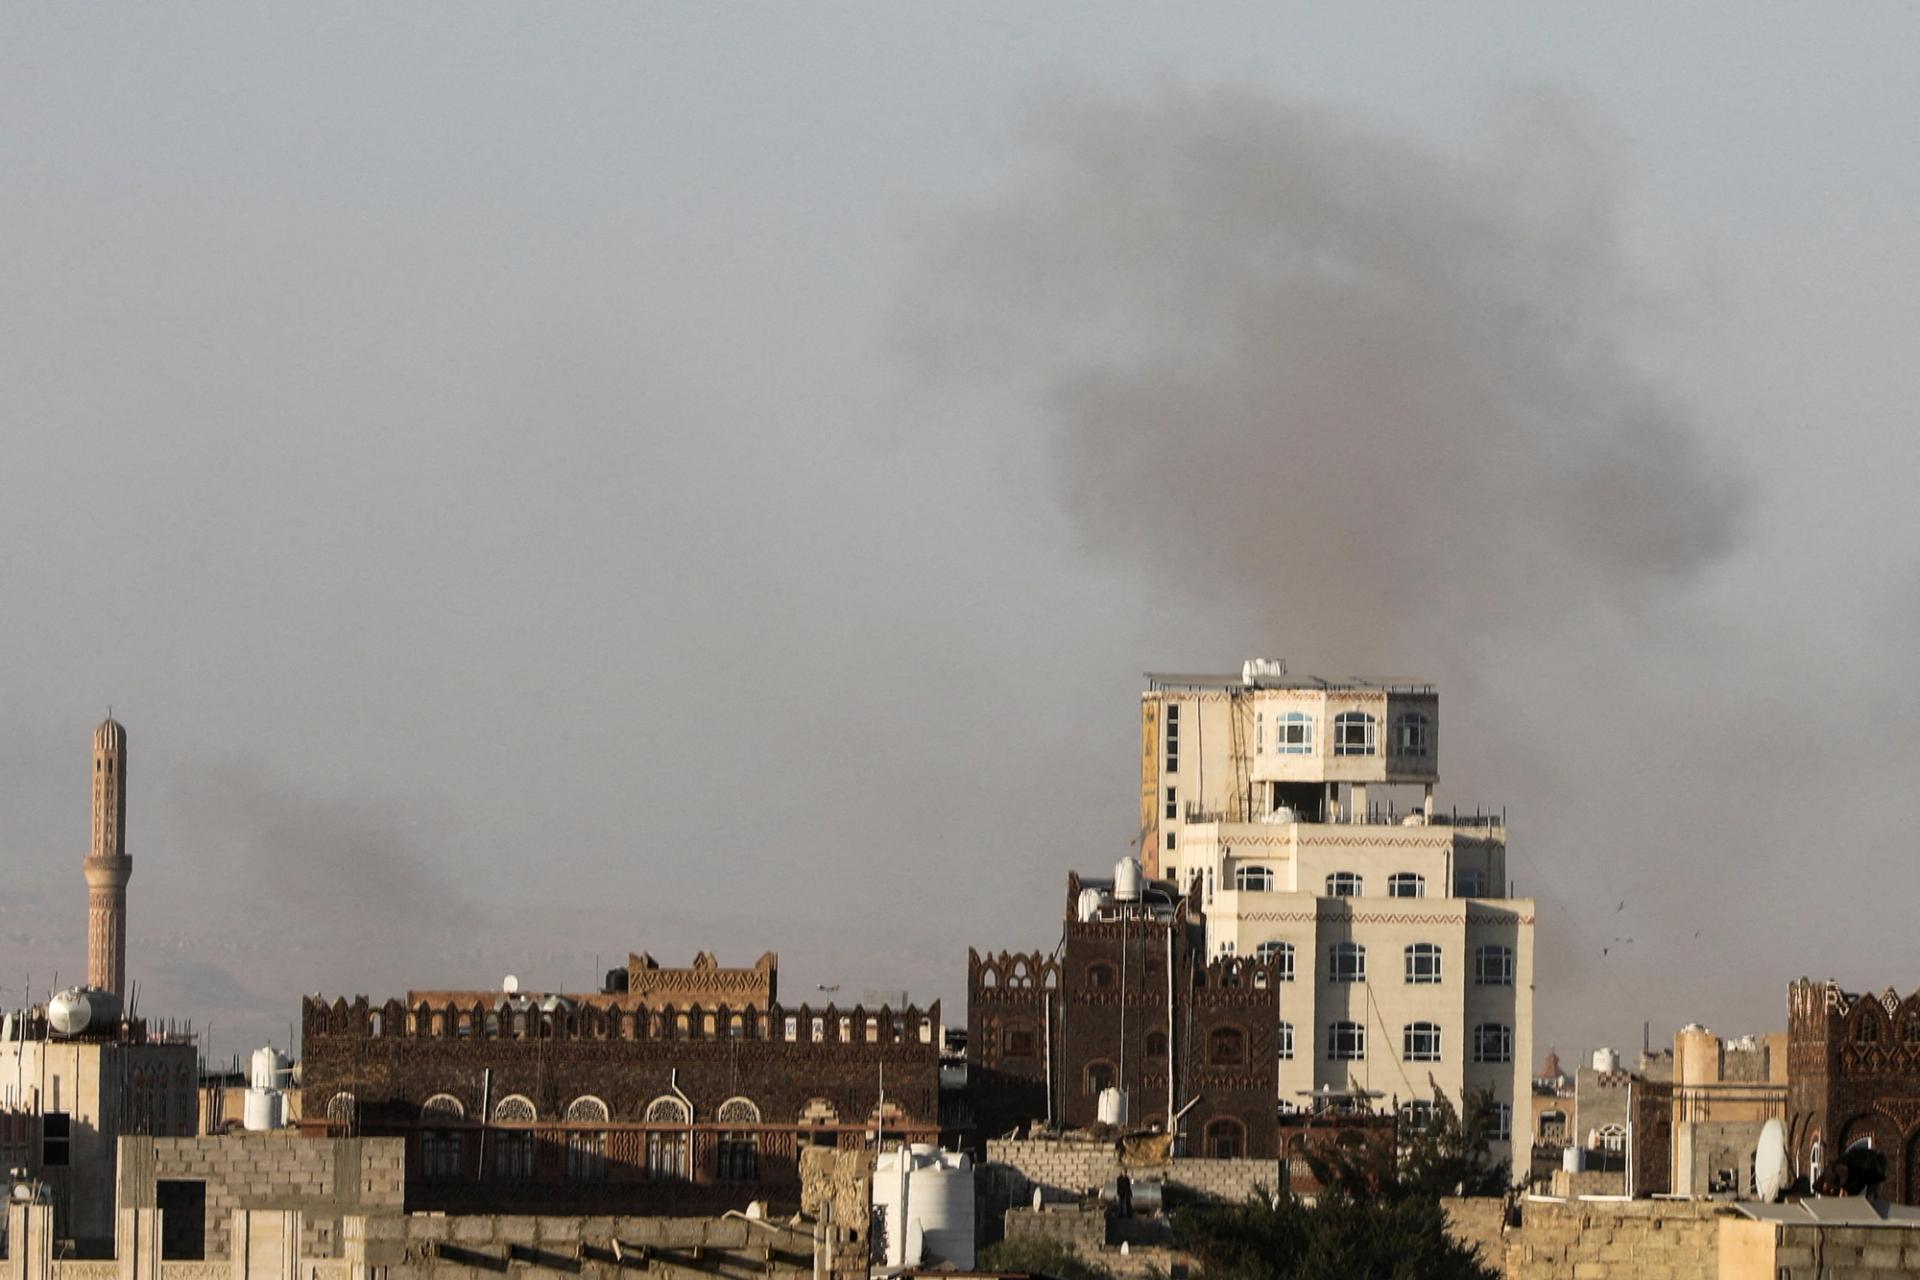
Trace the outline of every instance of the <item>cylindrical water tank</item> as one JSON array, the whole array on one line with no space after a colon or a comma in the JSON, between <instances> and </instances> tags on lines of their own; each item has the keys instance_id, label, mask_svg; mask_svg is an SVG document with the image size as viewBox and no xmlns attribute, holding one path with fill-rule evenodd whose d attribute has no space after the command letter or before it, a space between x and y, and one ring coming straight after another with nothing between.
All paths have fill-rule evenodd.
<instances>
[{"instance_id":1,"label":"cylindrical water tank","mask_svg":"<svg viewBox=\"0 0 1920 1280\"><path fill-rule=\"evenodd\" d=\"M286 1089L291 1065L287 1056L268 1046L253 1051L250 1057L250 1086L258 1090Z\"/></svg>"},{"instance_id":2,"label":"cylindrical water tank","mask_svg":"<svg viewBox=\"0 0 1920 1280\"><path fill-rule=\"evenodd\" d=\"M286 1120L286 1100L283 1094L275 1090L254 1087L247 1090L243 1105L243 1128L250 1132L264 1132L284 1127Z\"/></svg>"},{"instance_id":3,"label":"cylindrical water tank","mask_svg":"<svg viewBox=\"0 0 1920 1280\"><path fill-rule=\"evenodd\" d=\"M83 987L64 990L53 996L48 1005L48 1020L54 1032L63 1035L79 1035L91 1028L104 1028L118 1017L121 1003L115 993Z\"/></svg>"},{"instance_id":4,"label":"cylindrical water tank","mask_svg":"<svg viewBox=\"0 0 1920 1280\"><path fill-rule=\"evenodd\" d=\"M1095 888L1084 888L1077 898L1077 917L1082 922L1092 921L1097 914L1104 897L1101 891Z\"/></svg>"},{"instance_id":5,"label":"cylindrical water tank","mask_svg":"<svg viewBox=\"0 0 1920 1280\"><path fill-rule=\"evenodd\" d=\"M883 1233L887 1267L950 1265L963 1271L974 1268L974 1187L970 1156L945 1152L932 1145L920 1144L907 1149L884 1152L877 1158L873 1182L873 1203L880 1216L879 1228Z\"/></svg>"},{"instance_id":6,"label":"cylindrical water tank","mask_svg":"<svg viewBox=\"0 0 1920 1280\"><path fill-rule=\"evenodd\" d=\"M1595 1050L1592 1055L1592 1066L1594 1070L1602 1072L1612 1072L1618 1070L1620 1061L1618 1053L1610 1048L1601 1048Z\"/></svg>"},{"instance_id":7,"label":"cylindrical water tank","mask_svg":"<svg viewBox=\"0 0 1920 1280\"><path fill-rule=\"evenodd\" d=\"M1130 903L1139 901L1142 895L1143 873L1141 863L1136 859L1129 857L1120 860L1115 866L1114 885L1114 897L1117 902Z\"/></svg>"},{"instance_id":8,"label":"cylindrical water tank","mask_svg":"<svg viewBox=\"0 0 1920 1280\"><path fill-rule=\"evenodd\" d=\"M1101 1090L1097 1102L1097 1118L1099 1123L1117 1127L1123 1126L1127 1123L1128 1099L1126 1091L1110 1086Z\"/></svg>"},{"instance_id":9,"label":"cylindrical water tank","mask_svg":"<svg viewBox=\"0 0 1920 1280\"><path fill-rule=\"evenodd\" d=\"M1584 1171L1586 1151L1578 1145L1570 1144L1563 1149L1563 1170L1569 1173L1579 1173Z\"/></svg>"}]
</instances>

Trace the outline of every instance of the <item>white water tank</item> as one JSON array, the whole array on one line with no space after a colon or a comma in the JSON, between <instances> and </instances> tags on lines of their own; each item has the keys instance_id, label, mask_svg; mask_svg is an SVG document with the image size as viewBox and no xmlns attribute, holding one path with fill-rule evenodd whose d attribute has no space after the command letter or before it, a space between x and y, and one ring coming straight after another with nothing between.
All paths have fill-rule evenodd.
<instances>
[{"instance_id":1,"label":"white water tank","mask_svg":"<svg viewBox=\"0 0 1920 1280\"><path fill-rule=\"evenodd\" d=\"M288 1086L291 1064L287 1056L268 1046L253 1051L250 1057L250 1084L252 1088L262 1090L284 1089Z\"/></svg>"},{"instance_id":2,"label":"white water tank","mask_svg":"<svg viewBox=\"0 0 1920 1280\"><path fill-rule=\"evenodd\" d=\"M1128 1099L1126 1091L1116 1087L1110 1086L1101 1090L1097 1102L1097 1118L1099 1123L1116 1127L1122 1127L1127 1123Z\"/></svg>"},{"instance_id":3,"label":"white water tank","mask_svg":"<svg viewBox=\"0 0 1920 1280\"><path fill-rule=\"evenodd\" d=\"M1586 1151L1578 1145L1570 1144L1563 1149L1563 1170L1569 1173L1577 1173L1584 1172Z\"/></svg>"},{"instance_id":4,"label":"white water tank","mask_svg":"<svg viewBox=\"0 0 1920 1280\"><path fill-rule=\"evenodd\" d=\"M873 1199L884 1235L887 1267L949 1265L959 1270L971 1270L975 1264L974 1179L969 1155L945 1152L930 1144L917 1144L908 1148L883 1153L877 1158L873 1182Z\"/></svg>"},{"instance_id":5,"label":"white water tank","mask_svg":"<svg viewBox=\"0 0 1920 1280\"><path fill-rule=\"evenodd\" d=\"M254 1087L248 1089L244 1097L243 1110L243 1128L249 1132L264 1132L284 1128L287 1122L287 1109L285 1095L277 1090Z\"/></svg>"},{"instance_id":6,"label":"white water tank","mask_svg":"<svg viewBox=\"0 0 1920 1280\"><path fill-rule=\"evenodd\" d=\"M1618 1070L1620 1062L1619 1054L1611 1048L1601 1048L1594 1051L1592 1057L1592 1066L1595 1071L1604 1072L1613 1072Z\"/></svg>"},{"instance_id":7,"label":"white water tank","mask_svg":"<svg viewBox=\"0 0 1920 1280\"><path fill-rule=\"evenodd\" d=\"M119 1016L120 1002L116 994L93 988L81 987L63 990L52 997L48 1005L48 1020L54 1032L61 1035L79 1035L91 1028L104 1028Z\"/></svg>"},{"instance_id":8,"label":"white water tank","mask_svg":"<svg viewBox=\"0 0 1920 1280\"><path fill-rule=\"evenodd\" d=\"M1080 922L1091 922L1096 916L1106 896L1098 888L1084 888L1077 898L1077 915Z\"/></svg>"},{"instance_id":9,"label":"white water tank","mask_svg":"<svg viewBox=\"0 0 1920 1280\"><path fill-rule=\"evenodd\" d=\"M1142 896L1143 874L1141 863L1136 858L1128 857L1116 863L1114 875L1114 900L1121 903L1139 902Z\"/></svg>"}]
</instances>

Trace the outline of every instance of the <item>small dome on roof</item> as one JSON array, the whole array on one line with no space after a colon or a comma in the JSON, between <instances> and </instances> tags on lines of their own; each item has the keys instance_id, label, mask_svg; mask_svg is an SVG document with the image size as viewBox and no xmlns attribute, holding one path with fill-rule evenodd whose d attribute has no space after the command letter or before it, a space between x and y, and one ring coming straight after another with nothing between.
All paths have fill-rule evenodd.
<instances>
[{"instance_id":1,"label":"small dome on roof","mask_svg":"<svg viewBox=\"0 0 1920 1280\"><path fill-rule=\"evenodd\" d=\"M99 724L94 735L94 747L96 751L125 751L126 734L123 726L110 716Z\"/></svg>"}]
</instances>

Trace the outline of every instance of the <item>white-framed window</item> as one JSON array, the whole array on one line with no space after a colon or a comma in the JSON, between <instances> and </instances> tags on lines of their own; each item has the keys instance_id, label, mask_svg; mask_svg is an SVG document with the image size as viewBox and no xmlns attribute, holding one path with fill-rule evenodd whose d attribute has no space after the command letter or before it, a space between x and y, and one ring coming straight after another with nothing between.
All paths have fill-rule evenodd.
<instances>
[{"instance_id":1,"label":"white-framed window","mask_svg":"<svg viewBox=\"0 0 1920 1280\"><path fill-rule=\"evenodd\" d=\"M1397 872L1388 878L1388 896L1395 898L1424 898L1424 877L1414 872Z\"/></svg>"},{"instance_id":2,"label":"white-framed window","mask_svg":"<svg viewBox=\"0 0 1920 1280\"><path fill-rule=\"evenodd\" d=\"M1165 722L1163 734L1164 752L1164 772L1177 774L1179 765L1179 714L1180 708L1178 704L1168 704L1165 710Z\"/></svg>"},{"instance_id":3,"label":"white-framed window","mask_svg":"<svg viewBox=\"0 0 1920 1280\"><path fill-rule=\"evenodd\" d=\"M1363 889L1363 877L1358 873L1347 871L1335 871L1326 877L1326 897L1359 897Z\"/></svg>"},{"instance_id":4,"label":"white-framed window","mask_svg":"<svg viewBox=\"0 0 1920 1280\"><path fill-rule=\"evenodd\" d=\"M1290 1022L1280 1021L1277 1025L1276 1035L1278 1060L1291 1061L1295 1056L1294 1029Z\"/></svg>"},{"instance_id":5,"label":"white-framed window","mask_svg":"<svg viewBox=\"0 0 1920 1280\"><path fill-rule=\"evenodd\" d=\"M1504 1142L1511 1140L1512 1118L1512 1109L1510 1105L1500 1102L1494 1102L1490 1112L1490 1140Z\"/></svg>"},{"instance_id":6,"label":"white-framed window","mask_svg":"<svg viewBox=\"0 0 1920 1280\"><path fill-rule=\"evenodd\" d=\"M1442 982L1442 969L1441 950L1437 944L1423 942L1409 945L1405 949L1405 983L1416 985L1434 985Z\"/></svg>"},{"instance_id":7,"label":"white-framed window","mask_svg":"<svg viewBox=\"0 0 1920 1280\"><path fill-rule=\"evenodd\" d=\"M1393 745L1395 754L1404 757L1424 758L1431 755L1431 722L1428 716L1419 711L1409 711L1398 716L1394 723Z\"/></svg>"},{"instance_id":8,"label":"white-framed window","mask_svg":"<svg viewBox=\"0 0 1920 1280\"><path fill-rule=\"evenodd\" d=\"M1474 977L1475 986L1510 986L1514 984L1514 956L1511 948L1501 944L1486 944L1475 948Z\"/></svg>"},{"instance_id":9,"label":"white-framed window","mask_svg":"<svg viewBox=\"0 0 1920 1280\"><path fill-rule=\"evenodd\" d=\"M1376 736L1377 722L1371 714L1357 711L1340 712L1334 719L1334 756L1370 756L1376 754L1377 744Z\"/></svg>"},{"instance_id":10,"label":"white-framed window","mask_svg":"<svg viewBox=\"0 0 1920 1280\"><path fill-rule=\"evenodd\" d=\"M811 1018L811 1041L817 1043L824 1042L826 1038L826 1024L823 1016L816 1015Z\"/></svg>"},{"instance_id":11,"label":"white-framed window","mask_svg":"<svg viewBox=\"0 0 1920 1280\"><path fill-rule=\"evenodd\" d=\"M650 1125L686 1125L692 1122L691 1112L686 1103L677 1097L663 1095L650 1102L644 1115L646 1123Z\"/></svg>"},{"instance_id":12,"label":"white-framed window","mask_svg":"<svg viewBox=\"0 0 1920 1280\"><path fill-rule=\"evenodd\" d=\"M1273 890L1274 878L1271 868L1258 865L1242 865L1235 868L1235 888L1240 891L1269 892Z\"/></svg>"},{"instance_id":13,"label":"white-framed window","mask_svg":"<svg viewBox=\"0 0 1920 1280\"><path fill-rule=\"evenodd\" d=\"M1601 1125L1590 1133L1589 1140L1590 1149L1623 1154L1626 1148L1627 1131L1624 1126L1616 1123Z\"/></svg>"},{"instance_id":14,"label":"white-framed window","mask_svg":"<svg viewBox=\"0 0 1920 1280\"><path fill-rule=\"evenodd\" d=\"M1328 1059L1335 1061L1353 1061L1364 1060L1366 1055L1366 1027L1362 1023L1350 1021L1334 1021L1328 1027Z\"/></svg>"},{"instance_id":15,"label":"white-framed window","mask_svg":"<svg viewBox=\"0 0 1920 1280\"><path fill-rule=\"evenodd\" d=\"M1501 1023L1483 1023L1474 1026L1472 1036L1472 1061L1476 1063L1510 1063L1512 1059L1512 1030L1508 1025Z\"/></svg>"},{"instance_id":16,"label":"white-framed window","mask_svg":"<svg viewBox=\"0 0 1920 1280\"><path fill-rule=\"evenodd\" d=\"M537 1112L533 1103L523 1095L514 1094L502 1099L495 1105L493 1119L496 1124L533 1124L537 1119Z\"/></svg>"},{"instance_id":17,"label":"white-framed window","mask_svg":"<svg viewBox=\"0 0 1920 1280\"><path fill-rule=\"evenodd\" d=\"M1425 1021L1416 1021L1405 1026L1403 1030L1403 1058L1409 1062L1439 1062L1441 1055L1441 1029L1438 1024Z\"/></svg>"},{"instance_id":18,"label":"white-framed window","mask_svg":"<svg viewBox=\"0 0 1920 1280\"><path fill-rule=\"evenodd\" d=\"M1295 711L1276 716L1275 731L1275 750L1278 755L1307 755L1313 753L1314 723L1312 717L1302 712Z\"/></svg>"},{"instance_id":19,"label":"white-framed window","mask_svg":"<svg viewBox=\"0 0 1920 1280\"><path fill-rule=\"evenodd\" d=\"M429 1097L421 1109L421 1120L426 1123L464 1120L464 1106L457 1097L444 1093L438 1093Z\"/></svg>"},{"instance_id":20,"label":"white-framed window","mask_svg":"<svg viewBox=\"0 0 1920 1280\"><path fill-rule=\"evenodd\" d=\"M1295 950L1292 944L1284 941L1270 941L1259 944L1256 952L1256 958L1262 961L1275 960L1275 975L1277 980L1283 982L1292 982L1295 976Z\"/></svg>"},{"instance_id":21,"label":"white-framed window","mask_svg":"<svg viewBox=\"0 0 1920 1280\"><path fill-rule=\"evenodd\" d=\"M1329 981L1339 983L1353 983L1366 981L1366 951L1364 945L1353 942L1338 942L1329 947Z\"/></svg>"},{"instance_id":22,"label":"white-framed window","mask_svg":"<svg viewBox=\"0 0 1920 1280\"><path fill-rule=\"evenodd\" d=\"M1486 891L1486 878L1481 870L1472 868L1456 869L1455 876L1455 897L1483 897Z\"/></svg>"}]
</instances>

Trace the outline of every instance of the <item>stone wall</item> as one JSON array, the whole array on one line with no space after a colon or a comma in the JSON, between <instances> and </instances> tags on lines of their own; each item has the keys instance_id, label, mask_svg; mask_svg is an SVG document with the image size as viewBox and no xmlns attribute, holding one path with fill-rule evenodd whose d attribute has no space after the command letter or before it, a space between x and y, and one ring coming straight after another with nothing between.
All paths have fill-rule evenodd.
<instances>
[{"instance_id":1,"label":"stone wall","mask_svg":"<svg viewBox=\"0 0 1920 1280\"><path fill-rule=\"evenodd\" d=\"M1530 1198L1523 1203L1523 1224L1506 1235L1505 1272L1506 1280L1718 1280L1719 1221L1727 1209L1711 1202L1635 1200L1631 1201L1559 1201Z\"/></svg>"},{"instance_id":2,"label":"stone wall","mask_svg":"<svg viewBox=\"0 0 1920 1280\"><path fill-rule=\"evenodd\" d=\"M1442 1198L1441 1205L1446 1218L1448 1234L1455 1240L1467 1246L1477 1248L1479 1258L1486 1265L1499 1270L1505 1263L1505 1200L1492 1197L1452 1198Z\"/></svg>"},{"instance_id":3,"label":"stone wall","mask_svg":"<svg viewBox=\"0 0 1920 1280\"><path fill-rule=\"evenodd\" d=\"M380 1269L389 1280L467 1280L483 1273L517 1272L615 1276L642 1269L654 1280L711 1280L717 1275L812 1276L814 1263L813 1229L772 1222L751 1223L742 1219L413 1214L404 1216L348 1217L342 1225L348 1263ZM857 1275L867 1274L863 1257ZM842 1266L835 1274L856 1274Z\"/></svg>"},{"instance_id":4,"label":"stone wall","mask_svg":"<svg viewBox=\"0 0 1920 1280\"><path fill-rule=\"evenodd\" d=\"M990 1205L1030 1205L1033 1189L1039 1188L1047 1200L1077 1199L1087 1191L1105 1187L1124 1168L1119 1151L1110 1143L1033 1140L989 1140L986 1161L980 1168L979 1181ZM1248 1158L1227 1160L1181 1157L1155 1163L1127 1164L1124 1169L1135 1182L1163 1176L1175 1199L1239 1201L1259 1190L1271 1194L1282 1185L1279 1161L1273 1158Z\"/></svg>"},{"instance_id":5,"label":"stone wall","mask_svg":"<svg viewBox=\"0 0 1920 1280\"><path fill-rule=\"evenodd\" d=\"M188 1138L123 1137L119 1151L119 1194L122 1207L154 1207L159 1181L205 1183L204 1259L228 1257L233 1213L238 1208L299 1209L304 1215L301 1249L306 1257L339 1257L339 1226L343 1214L372 1211L400 1212L404 1197L403 1142L397 1139L305 1139L283 1132Z\"/></svg>"},{"instance_id":6,"label":"stone wall","mask_svg":"<svg viewBox=\"0 0 1920 1280\"><path fill-rule=\"evenodd\" d=\"M1719 1224L1720 1280L1883 1280L1896 1275L1920 1275L1920 1230L1907 1226L1790 1225L1724 1218Z\"/></svg>"}]
</instances>

